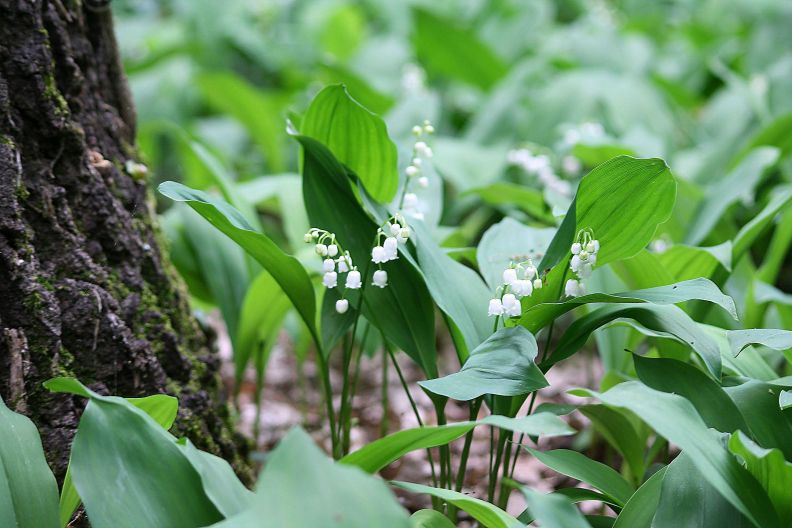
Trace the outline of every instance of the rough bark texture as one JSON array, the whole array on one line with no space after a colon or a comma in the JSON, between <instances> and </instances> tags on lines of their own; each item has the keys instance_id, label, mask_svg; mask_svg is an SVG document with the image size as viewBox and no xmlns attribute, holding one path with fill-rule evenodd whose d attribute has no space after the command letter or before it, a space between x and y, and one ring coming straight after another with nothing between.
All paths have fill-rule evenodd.
<instances>
[{"instance_id":1,"label":"rough bark texture","mask_svg":"<svg viewBox=\"0 0 792 528\"><path fill-rule=\"evenodd\" d=\"M221 401L217 360L208 339L191 316L183 286L163 252L145 174L125 166L134 156L135 115L116 48L110 11L97 6L97 0L0 0L0 394L10 407L29 415L39 428L51 466L60 478L64 474L70 445L84 403L80 398L49 394L41 383L54 376L73 375L102 393L136 396L165 392L178 397L181 405L175 433L188 436L197 445L230 461L244 473L243 445L231 431L227 408Z\"/></svg>"}]
</instances>

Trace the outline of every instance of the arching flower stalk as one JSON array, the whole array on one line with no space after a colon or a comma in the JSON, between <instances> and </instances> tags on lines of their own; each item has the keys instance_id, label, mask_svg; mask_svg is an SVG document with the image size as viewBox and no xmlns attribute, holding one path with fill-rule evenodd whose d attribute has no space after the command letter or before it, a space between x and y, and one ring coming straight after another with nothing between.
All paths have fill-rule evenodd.
<instances>
[{"instance_id":1,"label":"arching flower stalk","mask_svg":"<svg viewBox=\"0 0 792 528\"><path fill-rule=\"evenodd\" d=\"M425 163L433 157L433 152L430 146L426 143L427 136L432 135L435 130L430 121L425 120L422 125L417 125L413 127L412 131L416 138L412 151L411 162L405 170L406 180L399 206L400 210L414 218L423 219L423 214L419 209L419 202L417 194L413 192L409 192L414 182L420 188L424 189L428 187L429 183L428 177L424 173Z\"/></svg>"},{"instance_id":2,"label":"arching flower stalk","mask_svg":"<svg viewBox=\"0 0 792 528\"><path fill-rule=\"evenodd\" d=\"M315 251L319 256L323 257L322 266L323 277L322 282L327 289L337 288L339 275L346 273L344 296L347 289L359 289L362 284L360 273L354 265L350 253L342 247L335 234L319 228L311 228L304 236L305 243L315 243ZM336 303L336 312L345 313L349 306L348 300L342 296Z\"/></svg>"},{"instance_id":3,"label":"arching flower stalk","mask_svg":"<svg viewBox=\"0 0 792 528\"><path fill-rule=\"evenodd\" d=\"M583 280L589 278L597 261L597 255L600 248L600 244L598 240L594 239L593 232L590 228L579 231L575 241L570 248L572 255L570 262L570 268L577 278L567 280L565 287L565 295L569 297L575 297L587 294Z\"/></svg>"},{"instance_id":4,"label":"arching flower stalk","mask_svg":"<svg viewBox=\"0 0 792 528\"><path fill-rule=\"evenodd\" d=\"M543 283L531 258L517 263L511 262L509 268L504 270L502 277L503 281L502 285L497 288L496 293L500 295L489 301L488 316L501 316L516 317L521 315L522 309L519 299L530 296L534 290L542 288Z\"/></svg>"},{"instance_id":5,"label":"arching flower stalk","mask_svg":"<svg viewBox=\"0 0 792 528\"><path fill-rule=\"evenodd\" d=\"M372 285L382 288L388 286L388 276L382 265L392 260L398 259L398 245L406 243L410 236L411 232L403 215L399 213L389 218L378 230L375 239L375 245L372 249L371 254L371 261L377 265L378 269L374 272Z\"/></svg>"}]
</instances>

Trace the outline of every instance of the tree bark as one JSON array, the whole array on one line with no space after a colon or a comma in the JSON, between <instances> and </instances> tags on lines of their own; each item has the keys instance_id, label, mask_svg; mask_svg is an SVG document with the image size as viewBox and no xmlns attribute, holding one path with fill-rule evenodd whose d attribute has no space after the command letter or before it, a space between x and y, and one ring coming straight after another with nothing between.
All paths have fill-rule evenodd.
<instances>
[{"instance_id":1,"label":"tree bark","mask_svg":"<svg viewBox=\"0 0 792 528\"><path fill-rule=\"evenodd\" d=\"M75 376L99 392L127 396L167 393L179 397L180 409L174 432L189 437L197 446L228 459L242 474L247 472L245 445L232 431L227 406L222 402L217 359L208 337L191 316L184 287L165 254L144 169L129 163L136 161L134 110L118 55L107 0L0 0L0 394L10 407L29 416L38 426L49 461L59 479L65 472L70 446L84 403L80 398L50 394L41 383L54 376Z\"/></svg>"}]
</instances>

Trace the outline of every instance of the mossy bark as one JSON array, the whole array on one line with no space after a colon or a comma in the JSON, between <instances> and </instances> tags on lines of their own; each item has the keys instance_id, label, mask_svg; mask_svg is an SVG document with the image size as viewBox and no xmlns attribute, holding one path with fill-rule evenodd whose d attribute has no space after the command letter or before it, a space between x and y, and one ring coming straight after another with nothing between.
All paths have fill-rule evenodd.
<instances>
[{"instance_id":1,"label":"mossy bark","mask_svg":"<svg viewBox=\"0 0 792 528\"><path fill-rule=\"evenodd\" d=\"M124 169L128 160L136 160L134 111L117 51L110 12L95 0L0 0L0 394L11 407L31 417L39 428L50 465L60 478L65 472L70 446L84 403L80 398L50 394L41 383L54 376L75 376L99 392L127 396L168 393L178 397L181 405L174 433L187 435L197 446L230 460L241 473L247 473L245 443L235 436L221 392L217 358L206 335L191 316L184 287L165 254L155 216L151 192L139 171L128 175Z\"/></svg>"}]
</instances>

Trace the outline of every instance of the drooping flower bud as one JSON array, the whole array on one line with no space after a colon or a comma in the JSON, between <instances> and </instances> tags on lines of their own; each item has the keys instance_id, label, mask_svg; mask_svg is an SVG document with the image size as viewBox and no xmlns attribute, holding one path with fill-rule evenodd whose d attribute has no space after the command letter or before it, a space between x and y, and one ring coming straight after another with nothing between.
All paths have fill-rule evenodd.
<instances>
[{"instance_id":1,"label":"drooping flower bud","mask_svg":"<svg viewBox=\"0 0 792 528\"><path fill-rule=\"evenodd\" d=\"M429 180L426 176L422 176L417 180L419 187L424 188L428 188L429 184Z\"/></svg>"},{"instance_id":2,"label":"drooping flower bud","mask_svg":"<svg viewBox=\"0 0 792 528\"><path fill-rule=\"evenodd\" d=\"M316 253L321 256L326 256L328 253L328 247L324 244L316 244L315 249Z\"/></svg>"},{"instance_id":3,"label":"drooping flower bud","mask_svg":"<svg viewBox=\"0 0 792 528\"><path fill-rule=\"evenodd\" d=\"M405 209L415 209L418 204L418 196L414 193L405 193L403 201L403 205Z\"/></svg>"},{"instance_id":4,"label":"drooping flower bud","mask_svg":"<svg viewBox=\"0 0 792 528\"><path fill-rule=\"evenodd\" d=\"M335 257L338 253L338 249L337 245L333 244L332 244L327 247L327 254L331 257Z\"/></svg>"},{"instance_id":5,"label":"drooping flower bud","mask_svg":"<svg viewBox=\"0 0 792 528\"><path fill-rule=\"evenodd\" d=\"M409 177L414 177L418 175L419 171L418 167L417 167L413 165L409 165L405 170L405 174Z\"/></svg>"},{"instance_id":6,"label":"drooping flower bud","mask_svg":"<svg viewBox=\"0 0 792 528\"><path fill-rule=\"evenodd\" d=\"M541 279L540 278L536 278L533 282L533 286L534 290L540 289L543 287L543 283Z\"/></svg>"},{"instance_id":7,"label":"drooping flower bud","mask_svg":"<svg viewBox=\"0 0 792 528\"><path fill-rule=\"evenodd\" d=\"M342 314L346 313L347 312L349 307L349 303L347 299L341 299L336 301L335 306L337 313Z\"/></svg>"},{"instance_id":8,"label":"drooping flower bud","mask_svg":"<svg viewBox=\"0 0 792 528\"><path fill-rule=\"evenodd\" d=\"M373 285L378 287L383 288L387 286L387 281L388 279L386 270L376 270L373 275Z\"/></svg>"}]
</instances>

